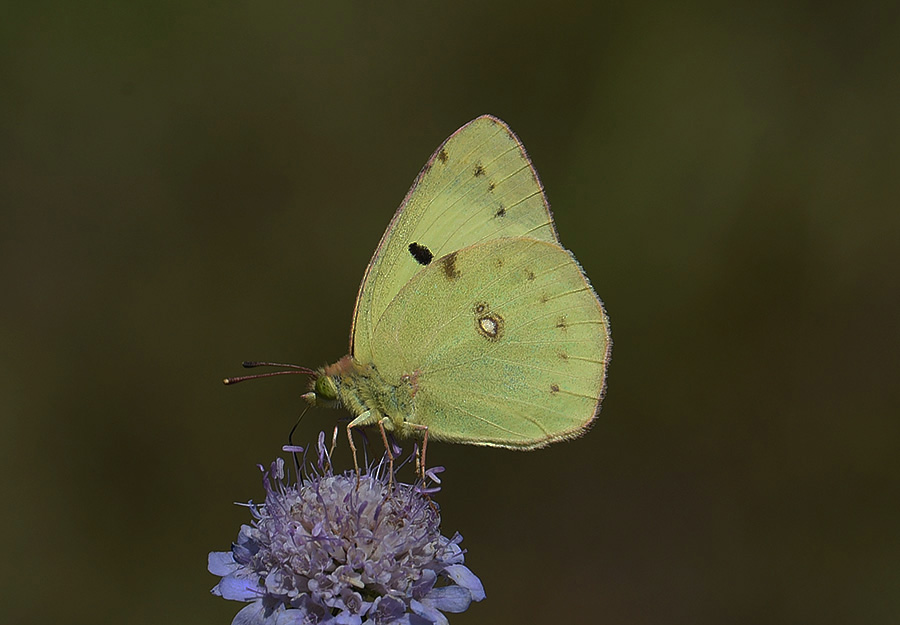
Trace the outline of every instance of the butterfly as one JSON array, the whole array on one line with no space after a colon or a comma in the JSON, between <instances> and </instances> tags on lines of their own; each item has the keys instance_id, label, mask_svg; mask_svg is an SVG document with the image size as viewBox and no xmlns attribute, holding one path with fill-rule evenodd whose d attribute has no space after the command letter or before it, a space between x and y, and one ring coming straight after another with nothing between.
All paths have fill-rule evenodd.
<instances>
[{"instance_id":1,"label":"butterfly","mask_svg":"<svg viewBox=\"0 0 900 625\"><path fill-rule=\"evenodd\" d=\"M316 371L301 369L312 376L309 392L302 397L312 405L346 408L353 416L346 429L356 461L351 429L378 425L387 448L386 431L400 438L414 437L437 440L521 450L533 449L583 434L595 418L603 396L611 346L608 320L601 302L573 255L560 244L542 185L520 141L503 121L485 114L457 130L433 154L419 174L387 228L365 272L356 301L348 356Z\"/></svg>"}]
</instances>

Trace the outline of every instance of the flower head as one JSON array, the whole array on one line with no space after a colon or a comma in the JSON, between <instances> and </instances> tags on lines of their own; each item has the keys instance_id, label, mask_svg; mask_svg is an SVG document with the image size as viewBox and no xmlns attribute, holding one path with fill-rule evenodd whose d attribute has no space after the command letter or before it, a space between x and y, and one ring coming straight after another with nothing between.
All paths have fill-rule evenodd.
<instances>
[{"instance_id":1,"label":"flower head","mask_svg":"<svg viewBox=\"0 0 900 625\"><path fill-rule=\"evenodd\" d=\"M209 553L209 571L223 577L211 592L227 599L251 602L238 613L232 625L292 625L307 624L361 625L447 623L443 612L461 612L486 597L480 580L465 566L460 534L448 539L440 534L440 517L434 504L414 485L390 482L380 465L369 469L358 480L355 472L334 475L324 453L324 436L320 436L319 471L291 483L285 478L284 461L278 458L264 474L265 504L248 504L254 521L242 527L231 551Z\"/></svg>"}]
</instances>

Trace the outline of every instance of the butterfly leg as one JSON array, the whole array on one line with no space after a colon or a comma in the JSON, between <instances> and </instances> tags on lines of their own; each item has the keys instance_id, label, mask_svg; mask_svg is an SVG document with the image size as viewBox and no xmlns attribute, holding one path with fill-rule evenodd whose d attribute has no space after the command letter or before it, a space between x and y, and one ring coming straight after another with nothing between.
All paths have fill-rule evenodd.
<instances>
[{"instance_id":1,"label":"butterfly leg","mask_svg":"<svg viewBox=\"0 0 900 625\"><path fill-rule=\"evenodd\" d=\"M359 488L360 482L360 471L357 459L357 450L353 440L352 433L351 434L352 423L348 425L346 430L349 443L352 453L354 466L357 478L357 489Z\"/></svg>"},{"instance_id":2,"label":"butterfly leg","mask_svg":"<svg viewBox=\"0 0 900 625\"><path fill-rule=\"evenodd\" d=\"M351 430L355 427L360 427L377 423L381 426L381 420L380 415L369 410L362 413L352 420L347 426L346 430L349 443L352 453L354 466L357 478L357 488L359 487L360 481L360 471L357 456L357 450L353 440Z\"/></svg>"},{"instance_id":3,"label":"butterfly leg","mask_svg":"<svg viewBox=\"0 0 900 625\"><path fill-rule=\"evenodd\" d=\"M388 417L383 417L378 423L379 428L389 462L389 480L388 491L389 493L393 491L394 459L386 434L385 422L390 420Z\"/></svg>"},{"instance_id":4,"label":"butterfly leg","mask_svg":"<svg viewBox=\"0 0 900 625\"><path fill-rule=\"evenodd\" d=\"M421 487L424 492L424 496L428 502L430 507L436 513L440 513L427 491L426 481L426 455L429 429L428 426L417 424L409 424L415 429L424 432L423 437L423 441L420 454L416 459L417 468L417 473L422 479Z\"/></svg>"},{"instance_id":5,"label":"butterfly leg","mask_svg":"<svg viewBox=\"0 0 900 625\"><path fill-rule=\"evenodd\" d=\"M417 471L423 482L423 486L424 488L425 473L426 467L425 463L429 429L427 425L413 424L408 424L414 429L424 432L422 445L420 455L417 459Z\"/></svg>"}]
</instances>

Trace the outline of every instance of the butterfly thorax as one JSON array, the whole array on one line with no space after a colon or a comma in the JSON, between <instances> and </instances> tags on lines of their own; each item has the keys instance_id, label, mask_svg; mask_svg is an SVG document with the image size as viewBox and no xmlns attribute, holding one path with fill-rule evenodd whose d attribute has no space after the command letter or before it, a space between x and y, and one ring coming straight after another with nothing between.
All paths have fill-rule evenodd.
<instances>
[{"instance_id":1,"label":"butterfly thorax","mask_svg":"<svg viewBox=\"0 0 900 625\"><path fill-rule=\"evenodd\" d=\"M372 422L375 423L383 417L389 417L384 423L386 428L401 436L411 436L416 430L409 425L414 412L415 381L406 376L397 384L392 384L384 379L373 364L361 364L348 355L336 362L321 369L318 376L312 381L311 392L303 397L315 405L334 407L342 406L352 414L358 416L368 411L373 415Z\"/></svg>"}]
</instances>

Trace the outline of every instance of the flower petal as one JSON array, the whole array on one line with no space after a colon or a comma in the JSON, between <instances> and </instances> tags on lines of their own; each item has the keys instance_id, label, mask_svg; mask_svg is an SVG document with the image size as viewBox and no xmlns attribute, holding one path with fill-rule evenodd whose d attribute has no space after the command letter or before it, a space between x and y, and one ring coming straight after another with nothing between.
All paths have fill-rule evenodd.
<instances>
[{"instance_id":1,"label":"flower petal","mask_svg":"<svg viewBox=\"0 0 900 625\"><path fill-rule=\"evenodd\" d=\"M459 613L464 612L469 606L472 600L472 593L466 588L454 585L435 588L422 600L422 602L444 612Z\"/></svg>"},{"instance_id":2,"label":"flower petal","mask_svg":"<svg viewBox=\"0 0 900 625\"><path fill-rule=\"evenodd\" d=\"M228 575L221 579L218 585L214 588L212 592L228 600L247 601L252 601L259 598L262 594L256 579L251 579L234 575Z\"/></svg>"},{"instance_id":3,"label":"flower petal","mask_svg":"<svg viewBox=\"0 0 900 625\"><path fill-rule=\"evenodd\" d=\"M336 625L361 625L362 621L361 617L359 615L350 613L346 611L344 611L334 618L332 622Z\"/></svg>"},{"instance_id":4,"label":"flower petal","mask_svg":"<svg viewBox=\"0 0 900 625\"><path fill-rule=\"evenodd\" d=\"M454 564L447 567L441 572L462 587L470 591L472 595L472 599L477 602L482 600L486 597L483 585L479 578L472 573L466 566L459 564Z\"/></svg>"},{"instance_id":5,"label":"flower petal","mask_svg":"<svg viewBox=\"0 0 900 625\"><path fill-rule=\"evenodd\" d=\"M398 598L391 596L384 596L376 599L370 614L375 617L378 622L386 622L391 623L400 618L406 611L406 605Z\"/></svg>"},{"instance_id":6,"label":"flower petal","mask_svg":"<svg viewBox=\"0 0 900 625\"><path fill-rule=\"evenodd\" d=\"M395 620L389 621L384 625L432 625L430 621L416 614L406 613Z\"/></svg>"},{"instance_id":7,"label":"flower petal","mask_svg":"<svg viewBox=\"0 0 900 625\"><path fill-rule=\"evenodd\" d=\"M275 620L273 615L266 616L264 607L261 600L252 603L244 607L233 619L232 625L275 625Z\"/></svg>"},{"instance_id":8,"label":"flower petal","mask_svg":"<svg viewBox=\"0 0 900 625\"><path fill-rule=\"evenodd\" d=\"M305 625L307 622L308 612L304 609L286 609L286 610L279 612L275 620L275 625Z\"/></svg>"},{"instance_id":9,"label":"flower petal","mask_svg":"<svg viewBox=\"0 0 900 625\"><path fill-rule=\"evenodd\" d=\"M422 577L411 587L411 596L418 599L421 599L427 595L433 588L437 578L436 573L432 570L428 569L422 572Z\"/></svg>"},{"instance_id":10,"label":"flower petal","mask_svg":"<svg viewBox=\"0 0 900 625\"><path fill-rule=\"evenodd\" d=\"M240 566L235 560L231 551L226 552L210 552L208 558L208 569L210 573L223 577L230 574Z\"/></svg>"},{"instance_id":11,"label":"flower petal","mask_svg":"<svg viewBox=\"0 0 900 625\"><path fill-rule=\"evenodd\" d=\"M449 625L449 622L445 616L438 610L428 605L422 603L414 599L410 600L410 607L414 613L422 617L435 625Z\"/></svg>"}]
</instances>

